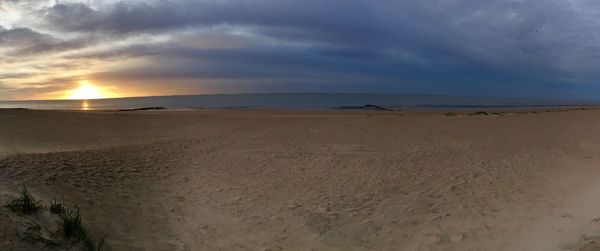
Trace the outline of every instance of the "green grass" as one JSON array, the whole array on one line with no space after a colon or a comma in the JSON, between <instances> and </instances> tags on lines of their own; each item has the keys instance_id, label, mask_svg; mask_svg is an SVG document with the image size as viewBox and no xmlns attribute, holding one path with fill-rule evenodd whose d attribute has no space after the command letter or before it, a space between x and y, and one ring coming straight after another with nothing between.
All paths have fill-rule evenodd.
<instances>
[{"instance_id":1,"label":"green grass","mask_svg":"<svg viewBox=\"0 0 600 251\"><path fill-rule=\"evenodd\" d=\"M446 116L457 116L458 114L454 112L449 112L444 115Z\"/></svg>"},{"instance_id":2,"label":"green grass","mask_svg":"<svg viewBox=\"0 0 600 251\"><path fill-rule=\"evenodd\" d=\"M63 201L53 199L48 207L51 215L60 218L58 228L55 226L44 226L49 223L41 224L38 216L25 218L29 221L23 224L28 228L21 235L22 240L32 243L41 243L45 247L52 249L71 250L76 247L84 251L99 251L103 249L105 243L106 235L98 236L94 235L82 222L82 218L79 208L73 208L67 207ZM26 215L34 215L45 207L30 193L24 184L23 188L18 198L4 206L23 217Z\"/></svg>"},{"instance_id":3,"label":"green grass","mask_svg":"<svg viewBox=\"0 0 600 251\"><path fill-rule=\"evenodd\" d=\"M41 202L35 199L33 195L30 193L25 185L23 185L22 190L18 198L6 204L5 207L16 213L26 215L32 215L37 213L42 207Z\"/></svg>"}]
</instances>

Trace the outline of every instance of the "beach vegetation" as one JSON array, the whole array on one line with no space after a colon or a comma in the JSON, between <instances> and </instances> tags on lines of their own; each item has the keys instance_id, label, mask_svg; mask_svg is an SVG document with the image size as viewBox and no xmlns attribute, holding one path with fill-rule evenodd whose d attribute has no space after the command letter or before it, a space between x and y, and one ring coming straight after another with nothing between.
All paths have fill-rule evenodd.
<instances>
[{"instance_id":1,"label":"beach vegetation","mask_svg":"<svg viewBox=\"0 0 600 251\"><path fill-rule=\"evenodd\" d=\"M44 247L51 248L53 249L61 246L64 243L59 239L53 238L53 236L47 234L48 230L43 227L39 222L33 219L31 219L25 224L28 227L22 235L22 239L30 243L42 243Z\"/></svg>"},{"instance_id":2,"label":"beach vegetation","mask_svg":"<svg viewBox=\"0 0 600 251\"><path fill-rule=\"evenodd\" d=\"M16 213L25 215L29 215L36 214L42 207L41 202L35 199L35 197L30 193L25 185L23 185L19 197L6 204L5 207Z\"/></svg>"},{"instance_id":3,"label":"beach vegetation","mask_svg":"<svg viewBox=\"0 0 600 251\"><path fill-rule=\"evenodd\" d=\"M85 251L97 251L101 250L104 244L105 239L105 235L99 238L90 232L86 226L82 224L81 216L79 208L75 209L65 209L65 212L61 215L62 221L62 225L60 231L65 242L67 247L69 248L76 245L81 243L82 249Z\"/></svg>"},{"instance_id":4,"label":"beach vegetation","mask_svg":"<svg viewBox=\"0 0 600 251\"><path fill-rule=\"evenodd\" d=\"M78 241L82 240L87 236L87 232L81 221L81 215L79 209L67 209L61 217L62 219L62 224L61 231L65 239L69 240Z\"/></svg>"},{"instance_id":5,"label":"beach vegetation","mask_svg":"<svg viewBox=\"0 0 600 251\"><path fill-rule=\"evenodd\" d=\"M88 235L83 241L83 250L86 251L100 251L104 247L104 243L106 238L106 235L104 235L97 237L93 235L88 233Z\"/></svg>"},{"instance_id":6,"label":"beach vegetation","mask_svg":"<svg viewBox=\"0 0 600 251\"><path fill-rule=\"evenodd\" d=\"M44 214L40 216L59 217L58 220L39 220L39 216L31 217L26 217L27 221L24 225L28 228L20 235L23 240L32 243L38 243L47 248L65 250L73 250L73 248L79 248L84 251L99 251L103 249L105 243L106 235L97 235L92 233L87 226L83 224L79 207L67 207L63 200L53 199L48 207L44 206L41 201L36 200L24 184L23 188L18 198L8 203L5 207L21 216L37 214L43 208L48 208L50 214Z\"/></svg>"},{"instance_id":7,"label":"beach vegetation","mask_svg":"<svg viewBox=\"0 0 600 251\"><path fill-rule=\"evenodd\" d=\"M458 114L454 112L449 112L444 115L446 116L457 116Z\"/></svg>"},{"instance_id":8,"label":"beach vegetation","mask_svg":"<svg viewBox=\"0 0 600 251\"><path fill-rule=\"evenodd\" d=\"M58 200L56 198L52 200L49 209L50 213L56 215L62 215L64 214L66 210L65 206L63 202Z\"/></svg>"}]
</instances>

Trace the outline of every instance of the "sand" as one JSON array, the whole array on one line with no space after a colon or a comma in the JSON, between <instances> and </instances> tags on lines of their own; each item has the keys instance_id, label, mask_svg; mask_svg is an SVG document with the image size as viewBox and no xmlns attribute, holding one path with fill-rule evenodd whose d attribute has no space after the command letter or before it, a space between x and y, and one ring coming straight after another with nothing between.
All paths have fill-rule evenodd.
<instances>
[{"instance_id":1,"label":"sand","mask_svg":"<svg viewBox=\"0 0 600 251\"><path fill-rule=\"evenodd\" d=\"M530 113L509 113L504 115L448 117L437 113L366 112L226 110L112 112L91 112L0 110L0 204L15 198L21 184L25 183L36 196L45 201L57 196L80 206L85 222L96 232L108 233L107 250L600 250L594 243L600 230L600 136L600 110ZM38 250L17 237L18 223L11 212L4 208L0 212L0 250Z\"/></svg>"}]
</instances>

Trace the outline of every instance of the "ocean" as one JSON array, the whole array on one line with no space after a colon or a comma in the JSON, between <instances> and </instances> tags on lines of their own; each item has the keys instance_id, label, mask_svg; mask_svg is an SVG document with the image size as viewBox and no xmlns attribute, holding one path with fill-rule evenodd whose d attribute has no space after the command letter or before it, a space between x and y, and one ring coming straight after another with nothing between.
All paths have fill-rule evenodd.
<instances>
[{"instance_id":1,"label":"ocean","mask_svg":"<svg viewBox=\"0 0 600 251\"><path fill-rule=\"evenodd\" d=\"M22 101L0 101L0 108L52 109L65 110L103 110L132 109L148 107L163 107L169 109L201 109L206 108L237 109L254 108L299 109L357 109L368 104L390 108L413 110L473 109L502 109L573 106L582 106L599 105L599 101L580 101L537 99L502 98L468 97L431 95L395 94L366 94L344 93L275 93L271 94L220 94L200 95L139 97L85 100L44 100Z\"/></svg>"}]
</instances>

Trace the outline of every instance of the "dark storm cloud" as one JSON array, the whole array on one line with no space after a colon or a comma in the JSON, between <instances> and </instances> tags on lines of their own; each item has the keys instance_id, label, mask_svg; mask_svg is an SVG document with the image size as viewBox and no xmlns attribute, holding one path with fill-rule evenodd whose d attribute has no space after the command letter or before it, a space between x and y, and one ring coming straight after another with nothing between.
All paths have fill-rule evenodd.
<instances>
[{"instance_id":1,"label":"dark storm cloud","mask_svg":"<svg viewBox=\"0 0 600 251\"><path fill-rule=\"evenodd\" d=\"M326 2L314 1L299 2L295 1L254 1L243 0L239 1L160 1L151 3L135 2L121 2L95 10L84 4L58 4L39 13L54 27L61 30L89 32L98 31L120 33L161 30L185 27L191 25L215 25L219 24L277 26L289 28L294 27L305 27L311 30L317 27L330 28L342 28L344 23L333 15L340 4L344 4L349 7L354 5L363 9L363 4L355 4L351 2L334 0ZM375 18L378 13L373 13L368 16L362 16L361 18ZM324 16L329 16L331 20L323 20ZM361 16L369 13L361 11Z\"/></svg>"},{"instance_id":2,"label":"dark storm cloud","mask_svg":"<svg viewBox=\"0 0 600 251\"><path fill-rule=\"evenodd\" d=\"M155 32L200 25L211 26L223 24L247 27L252 32L282 40L315 43L330 43L354 47L358 50L391 50L398 48L410 51L418 57L432 57L427 60L435 60L439 54L458 60L488 63L502 67L509 67L516 63L528 63L547 64L549 60L565 60L565 54L572 55L569 46L576 46L583 51L597 49L586 45L596 39L593 34L588 34L590 28L583 16L563 1L518 1L369 1L161 1L153 3L121 2L95 10L83 4L60 4L46 10L43 15L52 27L66 31L122 33L141 32ZM584 2L591 7L599 7L594 2Z\"/></svg>"},{"instance_id":3,"label":"dark storm cloud","mask_svg":"<svg viewBox=\"0 0 600 251\"><path fill-rule=\"evenodd\" d=\"M334 49L324 49L307 52L299 49L265 47L261 48L217 49L186 49L167 47L147 55L147 62L152 62L139 67L127 68L95 74L90 77L108 82L129 81L144 81L149 83L154 81L175 82L185 80L214 80L222 83L236 81L244 86L269 87L265 90L290 91L389 91L391 86L401 85L412 90L426 91L428 85L422 85L425 80L454 84L444 77L453 69L442 68L431 70L424 70L411 64L399 62L393 58L387 58L383 55L359 54L348 57L348 53ZM465 74L460 80L472 83L478 77L499 77L488 73L483 73L486 69L480 69L481 73L476 77L471 73Z\"/></svg>"},{"instance_id":4,"label":"dark storm cloud","mask_svg":"<svg viewBox=\"0 0 600 251\"><path fill-rule=\"evenodd\" d=\"M484 95L534 96L538 94L559 96L567 90L583 94L600 89L595 83L600 77L600 36L596 32L600 27L600 1L516 1L508 0L471 1L449 0L412 1L322 0L292 1L288 0L152 1L148 0L95 4L64 2L34 11L39 27L56 33L75 34L76 38L58 40L27 28L10 30L0 27L0 42L24 46L20 53L41 53L51 51L66 51L143 35L161 35L170 37L167 42L138 44L72 53L64 58L72 60L91 59L117 62L122 59L138 57L146 60L144 64L99 72L95 77L115 80L154 79L192 80L219 79L245 80L256 84L258 80L282 83L282 86L301 83L311 90L321 85L323 90L344 90L348 83L364 87L364 91L374 90ZM234 35L231 39L240 39L237 46L218 48L195 46L195 41L184 43L180 33L197 33L200 43L206 31Z\"/></svg>"}]
</instances>

